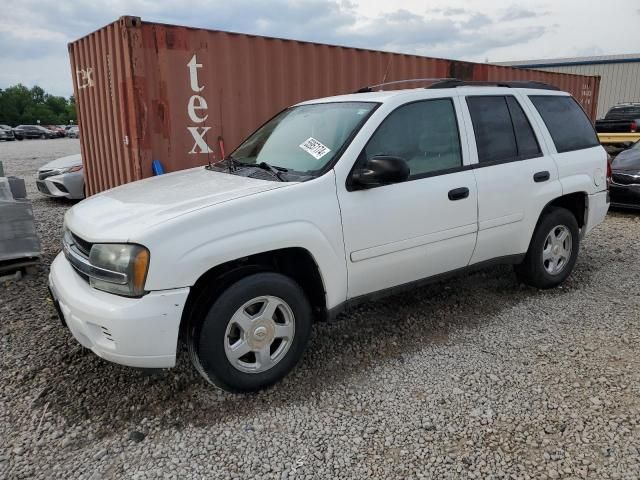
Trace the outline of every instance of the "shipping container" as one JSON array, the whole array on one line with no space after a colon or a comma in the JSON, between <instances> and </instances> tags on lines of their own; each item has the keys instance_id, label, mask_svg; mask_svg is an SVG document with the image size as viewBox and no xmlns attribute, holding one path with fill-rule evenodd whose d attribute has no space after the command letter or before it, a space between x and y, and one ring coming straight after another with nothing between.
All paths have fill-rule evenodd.
<instances>
[{"instance_id":1,"label":"shipping container","mask_svg":"<svg viewBox=\"0 0 640 480\"><path fill-rule=\"evenodd\" d=\"M70 44L69 48L80 129L81 146L88 195L132 181L151 176L153 160L159 160L167 173L221 159L219 136L228 153L256 128L285 107L308 99L352 92L364 86L389 81L416 78L458 78L464 80L533 80L549 83L573 94L591 117L595 118L599 81L598 77L562 74L305 42L145 22L137 17L122 17L116 21Z\"/></svg>"}]
</instances>

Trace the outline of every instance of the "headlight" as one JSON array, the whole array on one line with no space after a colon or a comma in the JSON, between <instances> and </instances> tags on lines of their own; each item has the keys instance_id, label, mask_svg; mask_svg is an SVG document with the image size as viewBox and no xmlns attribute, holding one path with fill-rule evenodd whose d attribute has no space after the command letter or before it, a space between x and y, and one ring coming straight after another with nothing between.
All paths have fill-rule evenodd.
<instances>
[{"instance_id":1,"label":"headlight","mask_svg":"<svg viewBox=\"0 0 640 480\"><path fill-rule=\"evenodd\" d=\"M108 281L90 276L90 285L97 289L124 296L136 297L144 295L144 286L149 264L149 251L143 246L131 244L94 244L91 249L89 261L92 266L102 269L120 273L121 280Z\"/></svg>"},{"instance_id":2,"label":"headlight","mask_svg":"<svg viewBox=\"0 0 640 480\"><path fill-rule=\"evenodd\" d=\"M59 174L63 174L75 172L80 171L83 169L83 165L76 165L76 166L65 168L59 170Z\"/></svg>"}]
</instances>

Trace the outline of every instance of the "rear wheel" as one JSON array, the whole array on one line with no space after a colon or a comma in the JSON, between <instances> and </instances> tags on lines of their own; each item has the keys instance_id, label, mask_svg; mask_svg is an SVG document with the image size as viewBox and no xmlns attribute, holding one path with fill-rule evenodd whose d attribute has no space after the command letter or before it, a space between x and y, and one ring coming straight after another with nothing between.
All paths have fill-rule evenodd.
<instances>
[{"instance_id":1,"label":"rear wheel","mask_svg":"<svg viewBox=\"0 0 640 480\"><path fill-rule=\"evenodd\" d=\"M216 299L201 320L195 319L189 329L188 345L191 359L195 367L206 380L223 389L235 392L247 392L260 390L277 382L293 369L302 356L310 336L312 320L311 308L305 294L298 284L288 277L277 273L257 273L244 278L233 284Z\"/></svg>"},{"instance_id":2,"label":"rear wheel","mask_svg":"<svg viewBox=\"0 0 640 480\"><path fill-rule=\"evenodd\" d=\"M47 136L44 134L43 133L40 137L40 139L47 139Z\"/></svg>"},{"instance_id":3,"label":"rear wheel","mask_svg":"<svg viewBox=\"0 0 640 480\"><path fill-rule=\"evenodd\" d=\"M558 207L552 207L544 214L537 226L532 239L529 250L522 264L515 266L515 271L520 281L531 286L544 289L554 287L562 283L570 274L576 262L579 249L579 227L573 214L566 209Z\"/></svg>"}]
</instances>

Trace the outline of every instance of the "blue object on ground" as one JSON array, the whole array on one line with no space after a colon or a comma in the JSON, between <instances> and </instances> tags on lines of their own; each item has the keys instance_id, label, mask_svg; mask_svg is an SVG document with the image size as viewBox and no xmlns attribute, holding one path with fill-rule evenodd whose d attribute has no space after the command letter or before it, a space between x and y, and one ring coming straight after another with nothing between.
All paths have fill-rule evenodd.
<instances>
[{"instance_id":1,"label":"blue object on ground","mask_svg":"<svg viewBox=\"0 0 640 480\"><path fill-rule=\"evenodd\" d=\"M152 163L152 169L155 176L161 175L165 173L164 169L160 161L158 160L153 160Z\"/></svg>"}]
</instances>

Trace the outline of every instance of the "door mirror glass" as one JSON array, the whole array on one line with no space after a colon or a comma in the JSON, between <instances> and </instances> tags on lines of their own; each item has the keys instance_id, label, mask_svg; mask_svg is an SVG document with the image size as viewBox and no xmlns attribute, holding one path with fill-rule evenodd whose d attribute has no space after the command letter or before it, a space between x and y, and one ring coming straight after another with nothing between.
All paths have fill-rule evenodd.
<instances>
[{"instance_id":1,"label":"door mirror glass","mask_svg":"<svg viewBox=\"0 0 640 480\"><path fill-rule=\"evenodd\" d=\"M395 183L404 182L409 178L410 170L406 161L402 158L394 156L384 155L378 155L369 159L364 166L354 171L352 177L354 185L364 188L368 188Z\"/></svg>"}]
</instances>

